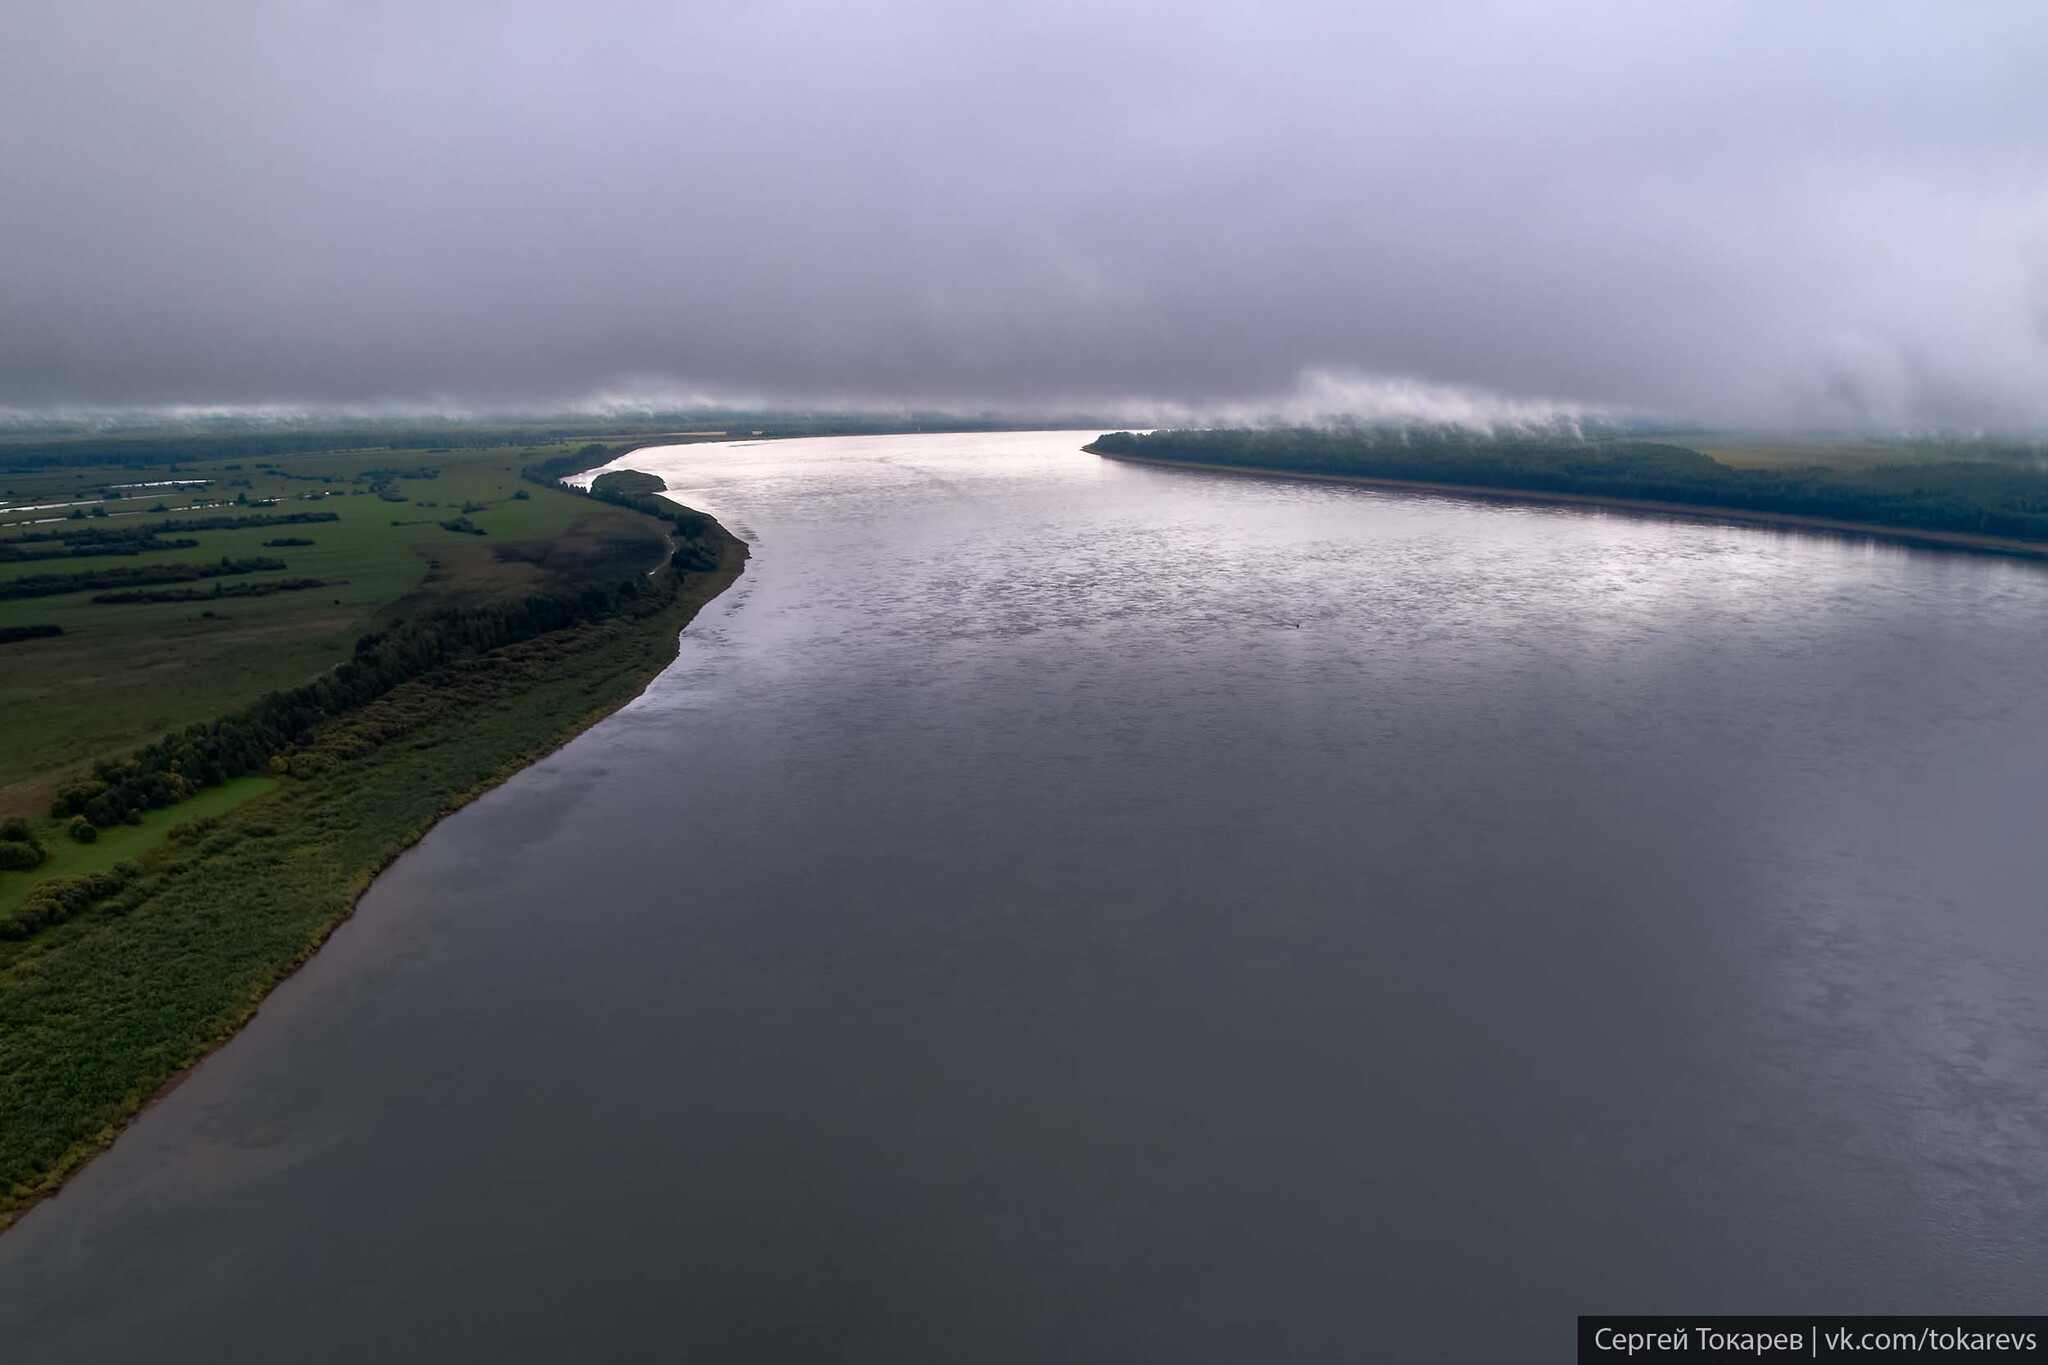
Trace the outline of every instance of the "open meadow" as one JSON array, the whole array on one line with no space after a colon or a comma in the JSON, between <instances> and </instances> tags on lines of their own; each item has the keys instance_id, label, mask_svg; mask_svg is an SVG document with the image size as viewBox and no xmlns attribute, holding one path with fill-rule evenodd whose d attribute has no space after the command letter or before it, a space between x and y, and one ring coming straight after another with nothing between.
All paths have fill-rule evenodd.
<instances>
[{"instance_id":1,"label":"open meadow","mask_svg":"<svg viewBox=\"0 0 2048 1365\"><path fill-rule=\"evenodd\" d=\"M462 450L365 451L0 473L0 628L58 626L62 634L0 644L0 708L10 719L0 755L0 815L42 813L57 785L90 764L319 673L346 659L358 636L406 613L569 589L650 568L663 556L662 528L648 517L521 480L520 467L573 448L553 446ZM91 580L109 573L176 573L218 566L223 559L278 567L125 588ZM10 597L27 580L76 575L77 589Z\"/></svg>"}]
</instances>

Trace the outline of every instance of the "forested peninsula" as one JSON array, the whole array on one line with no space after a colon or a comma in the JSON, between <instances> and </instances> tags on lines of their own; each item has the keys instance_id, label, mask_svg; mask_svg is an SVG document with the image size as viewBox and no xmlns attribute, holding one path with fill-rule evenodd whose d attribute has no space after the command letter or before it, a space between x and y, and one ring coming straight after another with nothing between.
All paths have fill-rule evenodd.
<instances>
[{"instance_id":1,"label":"forested peninsula","mask_svg":"<svg viewBox=\"0 0 2048 1365\"><path fill-rule=\"evenodd\" d=\"M1736 467L1673 441L1587 438L1562 433L1494 436L1454 428L1405 428L1175 430L1107 433L1084 449L1107 457L1244 472L1448 490L1474 494L1613 505L1694 516L1811 525L1953 548L2048 556L2048 477L2030 451L1993 450L1986 458L1758 468Z\"/></svg>"},{"instance_id":2,"label":"forested peninsula","mask_svg":"<svg viewBox=\"0 0 2048 1365\"><path fill-rule=\"evenodd\" d=\"M561 484L565 475L606 462L631 447L590 443L524 466L519 490L488 496L508 452L425 454L419 467L356 470L369 456L337 456L319 491L363 487L342 516L302 516L358 574L426 555L427 580L384 609L339 665L93 764L54 789L44 808L0 820L0 1229L107 1145L148 1099L248 1021L267 992L309 957L349 914L375 874L443 817L627 702L676 657L680 629L741 573L747 548L711 518L649 495L646 480L608 480L589 493ZM490 538L441 536L389 515L401 478L462 493L464 511L493 527ZM112 555L174 553L162 532L210 529L256 536L278 516L237 520L189 515L77 539ZM67 574L66 590L250 572L209 562L165 573L120 566ZM114 648L48 625L7 626L12 651L85 649L80 666ZM123 599L98 613L149 613L120 628L149 638L222 624ZM13 535L16 549L71 543L38 530ZM75 519L56 523L67 538L96 529ZM543 523L556 529L532 539L501 537ZM70 667L52 653L25 667ZM39 704L51 727L65 719L53 704ZM265 469L272 481L294 477L295 466ZM25 574L12 593L43 591ZM224 464L214 477L250 473Z\"/></svg>"}]
</instances>

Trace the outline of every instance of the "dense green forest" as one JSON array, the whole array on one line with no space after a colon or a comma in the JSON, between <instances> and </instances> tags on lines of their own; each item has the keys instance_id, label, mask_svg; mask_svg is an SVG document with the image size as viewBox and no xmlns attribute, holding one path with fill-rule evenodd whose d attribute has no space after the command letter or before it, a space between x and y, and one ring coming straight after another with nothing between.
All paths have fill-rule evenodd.
<instances>
[{"instance_id":1,"label":"dense green forest","mask_svg":"<svg viewBox=\"0 0 2048 1365\"><path fill-rule=\"evenodd\" d=\"M1649 441L1577 439L1564 435L1494 437L1450 427L1358 429L1184 430L1107 434L1086 448L1098 454L1238 467L1252 470L1383 479L1664 503L1690 508L1809 517L1915 530L2048 542L2048 472L2015 459L1925 462L1846 469L1826 467L1734 468L1680 445Z\"/></svg>"}]
</instances>

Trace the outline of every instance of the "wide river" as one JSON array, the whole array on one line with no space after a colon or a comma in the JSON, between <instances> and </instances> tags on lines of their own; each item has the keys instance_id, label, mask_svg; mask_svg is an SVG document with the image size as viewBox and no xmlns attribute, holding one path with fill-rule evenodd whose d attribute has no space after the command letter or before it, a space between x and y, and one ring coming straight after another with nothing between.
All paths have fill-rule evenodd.
<instances>
[{"instance_id":1,"label":"wide river","mask_svg":"<svg viewBox=\"0 0 2048 1365\"><path fill-rule=\"evenodd\" d=\"M2041 1311L2048 1251L2048 571L1811 534L1127 466L1079 453L1090 432L847 438L671 447L629 457L753 543L745 578L686 632L679 661L623 712L446 822L377 881L358 913L245 1031L0 1242L0 1358L10 1362L1250 1362L1570 1360L1576 1313Z\"/></svg>"}]
</instances>

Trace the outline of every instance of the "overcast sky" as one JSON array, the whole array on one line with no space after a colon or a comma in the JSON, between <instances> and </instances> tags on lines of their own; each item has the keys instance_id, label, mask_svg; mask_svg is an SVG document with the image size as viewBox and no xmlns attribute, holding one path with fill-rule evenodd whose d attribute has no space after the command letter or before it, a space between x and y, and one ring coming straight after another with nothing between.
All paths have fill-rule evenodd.
<instances>
[{"instance_id":1,"label":"overcast sky","mask_svg":"<svg viewBox=\"0 0 2048 1365\"><path fill-rule=\"evenodd\" d=\"M1540 411L1554 403L1762 424L2048 427L2048 4L1979 2L1340 4L1060 1L757 3L11 0L0 6L0 406L217 403L534 405L613 396L1213 411Z\"/></svg>"}]
</instances>

